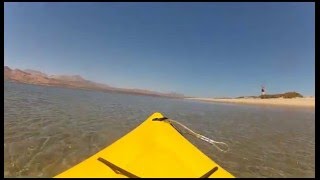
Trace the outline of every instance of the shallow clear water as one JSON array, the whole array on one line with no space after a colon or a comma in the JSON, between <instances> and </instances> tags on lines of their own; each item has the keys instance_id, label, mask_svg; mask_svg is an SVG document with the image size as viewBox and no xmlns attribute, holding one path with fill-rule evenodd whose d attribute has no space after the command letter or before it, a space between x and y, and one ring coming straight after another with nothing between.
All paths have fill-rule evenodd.
<instances>
[{"instance_id":1,"label":"shallow clear water","mask_svg":"<svg viewBox=\"0 0 320 180\"><path fill-rule=\"evenodd\" d=\"M154 112L158 111L168 117L179 121L197 132L218 141L224 141L229 145L230 151L226 153L220 152L210 145L186 135L187 138L212 159L237 177L315 177L315 110L310 108L279 107L229 104L207 103L173 99L112 93L30 85L8 82L4 82L4 177L52 177L78 163L102 149L130 131L142 122Z\"/></svg>"}]
</instances>

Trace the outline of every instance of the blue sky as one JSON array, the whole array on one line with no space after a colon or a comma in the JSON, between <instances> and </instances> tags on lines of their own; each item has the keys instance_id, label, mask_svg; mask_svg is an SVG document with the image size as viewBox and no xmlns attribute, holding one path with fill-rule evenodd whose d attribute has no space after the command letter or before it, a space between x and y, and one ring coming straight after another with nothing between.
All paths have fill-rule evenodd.
<instances>
[{"instance_id":1,"label":"blue sky","mask_svg":"<svg viewBox=\"0 0 320 180\"><path fill-rule=\"evenodd\" d=\"M315 8L314 3L5 3L4 12L4 64L14 68L39 70L48 74L59 74L80 75L87 79L119 87L148 89L163 92L177 92L192 96L207 97L258 95L262 84L266 86L267 93L277 93L291 91L296 91L306 95L315 95Z\"/></svg>"}]
</instances>

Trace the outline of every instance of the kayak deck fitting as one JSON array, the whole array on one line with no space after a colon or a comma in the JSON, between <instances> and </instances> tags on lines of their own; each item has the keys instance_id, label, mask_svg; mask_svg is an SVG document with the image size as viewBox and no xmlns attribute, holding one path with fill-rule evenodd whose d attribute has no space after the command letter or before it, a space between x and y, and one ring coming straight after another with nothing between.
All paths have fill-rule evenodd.
<instances>
[{"instance_id":1,"label":"kayak deck fitting","mask_svg":"<svg viewBox=\"0 0 320 180\"><path fill-rule=\"evenodd\" d=\"M156 112L149 117L141 124L133 130L107 147L85 160L56 176L55 178L91 177L116 177L123 178L127 177L132 178L162 177L166 178L170 177L177 178L185 177L200 178L232 178L234 176L209 158L185 138L169 123L165 121L158 121L155 119L160 119L165 117L160 113Z\"/></svg>"}]
</instances>

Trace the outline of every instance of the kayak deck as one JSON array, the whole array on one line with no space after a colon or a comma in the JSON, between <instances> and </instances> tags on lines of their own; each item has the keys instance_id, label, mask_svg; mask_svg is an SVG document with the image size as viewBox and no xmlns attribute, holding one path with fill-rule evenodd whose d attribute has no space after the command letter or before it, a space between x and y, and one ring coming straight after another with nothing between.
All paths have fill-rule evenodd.
<instances>
[{"instance_id":1,"label":"kayak deck","mask_svg":"<svg viewBox=\"0 0 320 180\"><path fill-rule=\"evenodd\" d=\"M57 178L88 177L139 177L143 178L150 177L196 177L211 177L230 178L234 176L214 162L186 139L169 123L164 121L153 121L154 118L163 118L162 114L157 112L153 114L141 124L133 130L109 146L80 163L54 177Z\"/></svg>"}]
</instances>

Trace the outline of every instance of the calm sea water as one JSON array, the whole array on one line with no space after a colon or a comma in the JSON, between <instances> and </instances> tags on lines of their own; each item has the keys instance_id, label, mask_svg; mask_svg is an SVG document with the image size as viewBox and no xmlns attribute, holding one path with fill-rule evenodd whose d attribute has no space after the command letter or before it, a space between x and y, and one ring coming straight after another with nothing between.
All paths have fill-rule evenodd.
<instances>
[{"instance_id":1,"label":"calm sea water","mask_svg":"<svg viewBox=\"0 0 320 180\"><path fill-rule=\"evenodd\" d=\"M218 141L224 141L229 145L230 151L226 153L220 152L212 146L189 136L188 139L212 159L237 177L315 177L315 110L308 108L278 107L245 105L205 103L186 100L181 100L122 94L39 86L5 82L4 87L4 173L5 177L52 177L78 163L102 149L130 131L142 122L151 114L157 111L162 113L166 116L181 122L197 132Z\"/></svg>"}]
</instances>

